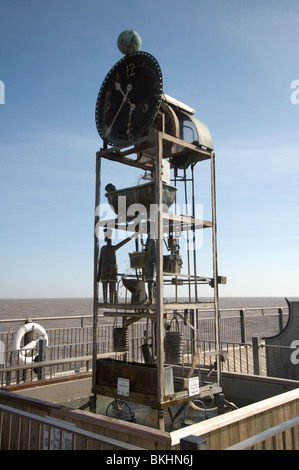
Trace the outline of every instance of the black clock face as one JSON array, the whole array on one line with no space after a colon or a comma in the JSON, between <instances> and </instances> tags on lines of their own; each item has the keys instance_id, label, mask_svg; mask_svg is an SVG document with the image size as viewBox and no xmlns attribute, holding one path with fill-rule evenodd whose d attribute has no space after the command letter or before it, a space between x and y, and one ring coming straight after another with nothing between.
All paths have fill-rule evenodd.
<instances>
[{"instance_id":1,"label":"black clock face","mask_svg":"<svg viewBox=\"0 0 299 470\"><path fill-rule=\"evenodd\" d=\"M119 145L130 144L143 135L152 123L160 107L162 92L162 75L160 67L156 59L148 53L139 51L134 54L122 58L108 73L102 85L98 95L96 106L96 124L98 132L104 141L112 145Z\"/></svg>"}]
</instances>

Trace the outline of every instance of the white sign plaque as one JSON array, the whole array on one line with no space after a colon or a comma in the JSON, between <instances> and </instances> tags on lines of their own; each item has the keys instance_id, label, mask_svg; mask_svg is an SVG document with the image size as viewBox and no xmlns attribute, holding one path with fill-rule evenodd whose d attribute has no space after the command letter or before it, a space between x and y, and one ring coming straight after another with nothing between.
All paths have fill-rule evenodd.
<instances>
[{"instance_id":1,"label":"white sign plaque","mask_svg":"<svg viewBox=\"0 0 299 470\"><path fill-rule=\"evenodd\" d=\"M119 395L128 397L129 396L129 392L130 380L125 378L118 377L117 384L117 394Z\"/></svg>"},{"instance_id":2,"label":"white sign plaque","mask_svg":"<svg viewBox=\"0 0 299 470\"><path fill-rule=\"evenodd\" d=\"M199 394L199 377L191 377L193 378L189 378L188 382L189 396L191 396Z\"/></svg>"}]
</instances>

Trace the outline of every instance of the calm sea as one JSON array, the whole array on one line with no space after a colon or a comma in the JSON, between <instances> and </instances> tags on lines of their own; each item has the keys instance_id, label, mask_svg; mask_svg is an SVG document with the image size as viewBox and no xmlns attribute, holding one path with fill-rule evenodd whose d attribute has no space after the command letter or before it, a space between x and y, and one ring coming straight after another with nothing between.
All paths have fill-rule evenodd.
<instances>
[{"instance_id":1,"label":"calm sea","mask_svg":"<svg viewBox=\"0 0 299 470\"><path fill-rule=\"evenodd\" d=\"M64 327L73 326L75 320L64 319L57 322L56 318L63 317L68 317L76 315L93 315L93 300L88 298L78 299L74 297L69 299L0 299L0 320L5 320L20 319L20 323L22 319L39 319L47 317L54 317L54 320L47 320L47 327ZM238 310L242 308L249 308L256 307L260 308L271 307L288 307L285 298L279 297L223 297L219 299L221 309L232 308ZM0 331L7 331L2 322L0 324ZM92 319L83 321L85 325L92 324ZM109 322L109 319L105 319L105 322ZM77 324L80 320L76 320Z\"/></svg>"},{"instance_id":2,"label":"calm sea","mask_svg":"<svg viewBox=\"0 0 299 470\"><path fill-rule=\"evenodd\" d=\"M81 315L88 315L93 313L93 300L89 298L51 299L0 299L0 319L18 318L29 317L31 318L51 316L60 317L58 316ZM286 307L287 304L285 298L281 297L220 297L219 301L221 308L231 308L272 307Z\"/></svg>"}]
</instances>

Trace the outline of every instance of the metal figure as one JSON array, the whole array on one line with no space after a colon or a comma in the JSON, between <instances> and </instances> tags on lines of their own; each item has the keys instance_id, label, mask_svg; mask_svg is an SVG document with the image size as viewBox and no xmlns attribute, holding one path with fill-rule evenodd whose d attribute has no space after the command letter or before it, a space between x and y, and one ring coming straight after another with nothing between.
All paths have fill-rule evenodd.
<instances>
[{"instance_id":1,"label":"metal figure","mask_svg":"<svg viewBox=\"0 0 299 470\"><path fill-rule=\"evenodd\" d=\"M112 246L111 239L112 231L108 229L104 229L105 237L105 242L108 243L101 248L99 260L98 265L98 282L101 281L103 288L103 299L104 303L108 303L108 285L109 287L109 299L110 303L117 303L118 299L116 286L117 282L117 276L118 268L116 258L116 251L132 239L132 236L130 236L116 245Z\"/></svg>"}]
</instances>

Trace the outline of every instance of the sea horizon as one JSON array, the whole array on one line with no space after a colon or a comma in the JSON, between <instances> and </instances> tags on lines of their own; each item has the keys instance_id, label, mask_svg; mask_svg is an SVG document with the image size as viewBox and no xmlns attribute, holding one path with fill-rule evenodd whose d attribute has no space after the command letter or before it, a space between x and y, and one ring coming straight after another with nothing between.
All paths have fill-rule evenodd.
<instances>
[{"instance_id":1,"label":"sea horizon","mask_svg":"<svg viewBox=\"0 0 299 470\"><path fill-rule=\"evenodd\" d=\"M85 315L93 313L93 297L73 297L57 298L53 297L45 298L36 298L14 298L0 299L0 318L11 318L13 314L17 317L31 315L32 317L52 315L76 315L80 314ZM253 296L238 296L233 297L227 296L219 296L219 304L220 308L246 308L287 307L287 302L285 297L278 296L274 297L267 296L263 297ZM209 302L213 301L213 297L201 297L198 302ZM295 299L294 297L289 297L289 301ZM181 302L186 299L181 298Z\"/></svg>"},{"instance_id":2,"label":"sea horizon","mask_svg":"<svg viewBox=\"0 0 299 470\"><path fill-rule=\"evenodd\" d=\"M80 321L80 317L88 317L84 319L84 326L92 325L93 319L93 298L87 297L71 298L46 298L0 299L0 332L7 331L11 329L15 329L26 321L35 321L47 328L67 328L77 325ZM242 309L248 309L246 314L260 314L277 313L278 309L282 309L286 315L288 305L285 297L256 297L252 296L244 297L237 297L219 296L219 306L221 315L233 315L238 316ZM114 318L102 316L104 310L99 310L99 316L101 324L110 324L114 322ZM204 311L204 308L200 315L211 315L211 309ZM204 297L199 300L205 302L211 301L212 297Z\"/></svg>"}]
</instances>

